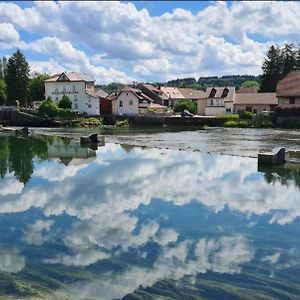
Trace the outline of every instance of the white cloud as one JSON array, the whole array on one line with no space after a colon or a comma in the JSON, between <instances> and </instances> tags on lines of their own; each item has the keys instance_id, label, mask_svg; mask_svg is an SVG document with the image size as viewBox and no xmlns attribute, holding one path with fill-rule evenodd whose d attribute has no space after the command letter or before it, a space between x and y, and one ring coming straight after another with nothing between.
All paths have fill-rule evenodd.
<instances>
[{"instance_id":1,"label":"white cloud","mask_svg":"<svg viewBox=\"0 0 300 300\"><path fill-rule=\"evenodd\" d=\"M18 252L14 250L2 249L0 249L0 271L5 272L12 273L16 273L20 271L24 268L25 264L25 259L22 255L21 257Z\"/></svg>"},{"instance_id":2,"label":"white cloud","mask_svg":"<svg viewBox=\"0 0 300 300\"><path fill-rule=\"evenodd\" d=\"M267 262L273 264L277 263L281 255L281 253L279 252L277 252L271 255L268 255L262 258L263 263L264 262Z\"/></svg>"},{"instance_id":3,"label":"white cloud","mask_svg":"<svg viewBox=\"0 0 300 300\"><path fill-rule=\"evenodd\" d=\"M1 31L0 38L0 49L8 49L10 48L19 46L20 42L20 36L19 34L11 23L0 23L0 33Z\"/></svg>"},{"instance_id":4,"label":"white cloud","mask_svg":"<svg viewBox=\"0 0 300 300\"><path fill-rule=\"evenodd\" d=\"M51 234L48 234L54 222L53 220L38 220L33 223L34 224L29 225L25 231L24 238L24 239L28 244L32 245L36 245L40 246L51 238Z\"/></svg>"},{"instance_id":5,"label":"white cloud","mask_svg":"<svg viewBox=\"0 0 300 300\"><path fill-rule=\"evenodd\" d=\"M275 40L280 43L288 39L299 43L299 28L300 5L296 2L233 2L231 5L225 2L213 2L204 9L195 13L179 8L170 13L165 13L159 16L151 16L146 9L138 10L133 3L117 2L76 2L69 1L65 2L35 2L31 7L22 9L15 3L0 3L0 18L5 25L3 39L13 41L7 44L16 47L19 37L18 30L37 34L40 38L29 43L29 50L49 55L48 69L62 66L91 73L99 82L145 80L143 79L162 80L186 76L213 75L240 73L258 74L266 49ZM251 35L261 36L264 42L258 42ZM140 76L135 78L134 73Z\"/></svg>"}]
</instances>

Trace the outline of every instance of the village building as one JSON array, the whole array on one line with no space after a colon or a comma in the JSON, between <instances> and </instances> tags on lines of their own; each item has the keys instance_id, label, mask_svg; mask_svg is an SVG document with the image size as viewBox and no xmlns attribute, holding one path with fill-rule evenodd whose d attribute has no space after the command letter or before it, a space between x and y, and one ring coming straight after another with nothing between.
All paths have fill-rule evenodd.
<instances>
[{"instance_id":1,"label":"village building","mask_svg":"<svg viewBox=\"0 0 300 300\"><path fill-rule=\"evenodd\" d=\"M149 97L142 92L141 90L134 88L125 88L120 91L121 92L115 93L109 96L109 97L111 101L112 109L112 114L115 115L136 115L140 114L140 109L142 108L146 108L150 106L150 104L154 102L154 100Z\"/></svg>"},{"instance_id":2,"label":"village building","mask_svg":"<svg viewBox=\"0 0 300 300\"><path fill-rule=\"evenodd\" d=\"M208 116L215 116L224 114L229 113L233 113L234 109L235 89L235 87L211 87L206 89L206 100L205 115ZM198 104L201 103L202 100L198 100Z\"/></svg>"},{"instance_id":3,"label":"village building","mask_svg":"<svg viewBox=\"0 0 300 300\"><path fill-rule=\"evenodd\" d=\"M72 102L72 110L81 113L85 113L89 115L100 115L100 110L99 97L95 95L95 80L90 76L86 74L78 72L63 72L52 77L44 81L45 87L45 98L51 97L53 101L59 102L64 95L68 96Z\"/></svg>"},{"instance_id":4,"label":"village building","mask_svg":"<svg viewBox=\"0 0 300 300\"><path fill-rule=\"evenodd\" d=\"M251 112L256 114L265 111L273 111L278 104L278 100L276 96L276 93L236 93L234 101L234 111L237 112L242 111L246 111Z\"/></svg>"},{"instance_id":5,"label":"village building","mask_svg":"<svg viewBox=\"0 0 300 300\"><path fill-rule=\"evenodd\" d=\"M169 107L171 104L170 100L168 95L167 95L162 91L160 87L156 87L151 84L147 84L143 83L144 84L139 84L138 87L143 93L149 97L154 100L155 103L165 106Z\"/></svg>"},{"instance_id":6,"label":"village building","mask_svg":"<svg viewBox=\"0 0 300 300\"><path fill-rule=\"evenodd\" d=\"M276 94L278 99L278 104L281 105L300 105L300 72L298 71L295 71L288 73L283 79L278 82L276 90Z\"/></svg>"}]
</instances>

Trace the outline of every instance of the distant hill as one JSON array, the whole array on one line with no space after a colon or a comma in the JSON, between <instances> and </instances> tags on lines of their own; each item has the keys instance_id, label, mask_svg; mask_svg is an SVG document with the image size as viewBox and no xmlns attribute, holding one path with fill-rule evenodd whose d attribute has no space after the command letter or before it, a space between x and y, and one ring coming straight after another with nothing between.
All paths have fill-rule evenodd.
<instances>
[{"instance_id":1,"label":"distant hill","mask_svg":"<svg viewBox=\"0 0 300 300\"><path fill-rule=\"evenodd\" d=\"M176 87L180 87L191 88L195 89L204 90L208 87L217 86L215 87L222 86L234 86L238 89L245 81L257 81L260 85L261 81L260 76L248 75L227 75L225 76L216 76L200 77L197 81L194 77L171 80L166 82L158 82L153 84L157 86L160 85L164 85ZM131 84L128 85L120 83L111 83L107 85L100 85L104 90L109 93L115 92L127 86L134 86Z\"/></svg>"},{"instance_id":2,"label":"distant hill","mask_svg":"<svg viewBox=\"0 0 300 300\"><path fill-rule=\"evenodd\" d=\"M160 83L161 85L165 84L169 86L180 87L187 87L197 89L205 89L206 87L217 86L234 86L238 89L242 84L243 82L248 81L255 81L259 83L259 85L261 81L260 76L246 75L228 75L219 77L217 76L201 77L197 80L194 78L185 78L173 80L171 80L166 83Z\"/></svg>"}]
</instances>

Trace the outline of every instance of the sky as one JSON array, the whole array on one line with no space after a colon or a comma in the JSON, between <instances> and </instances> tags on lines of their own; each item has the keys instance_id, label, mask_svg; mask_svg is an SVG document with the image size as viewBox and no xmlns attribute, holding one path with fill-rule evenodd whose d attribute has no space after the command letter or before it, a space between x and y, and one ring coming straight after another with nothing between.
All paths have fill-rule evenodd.
<instances>
[{"instance_id":1,"label":"sky","mask_svg":"<svg viewBox=\"0 0 300 300\"><path fill-rule=\"evenodd\" d=\"M261 73L261 66L268 48L273 44L283 45L289 41L300 45L300 2L294 2L208 1L199 2L193 1L127 1L119 2L73 1L19 2L0 2L0 56L10 57L19 47L23 52L30 65L31 71L53 74L65 71L80 71L92 75L98 84L106 84L112 82L130 83L134 81L145 82L161 82L178 78L246 74L257 75Z\"/></svg>"}]
</instances>

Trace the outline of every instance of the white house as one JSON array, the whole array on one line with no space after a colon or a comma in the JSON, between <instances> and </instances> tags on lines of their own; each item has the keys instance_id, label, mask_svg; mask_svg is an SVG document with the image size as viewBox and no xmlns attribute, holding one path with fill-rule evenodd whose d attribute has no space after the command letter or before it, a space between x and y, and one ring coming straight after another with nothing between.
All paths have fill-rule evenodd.
<instances>
[{"instance_id":1,"label":"white house","mask_svg":"<svg viewBox=\"0 0 300 300\"><path fill-rule=\"evenodd\" d=\"M46 99L50 96L53 100L59 102L65 94L68 96L72 102L72 109L80 113L86 113L89 115L100 115L100 108L99 97L95 93L95 81L93 78L86 74L78 72L64 72L54 76L46 80L45 81L45 97Z\"/></svg>"},{"instance_id":2,"label":"white house","mask_svg":"<svg viewBox=\"0 0 300 300\"><path fill-rule=\"evenodd\" d=\"M140 111L140 108L145 108L149 106L149 104L155 101L149 97L142 92L141 90L133 88L124 88L123 90L110 96L112 105L112 114L115 115L138 115Z\"/></svg>"}]
</instances>

